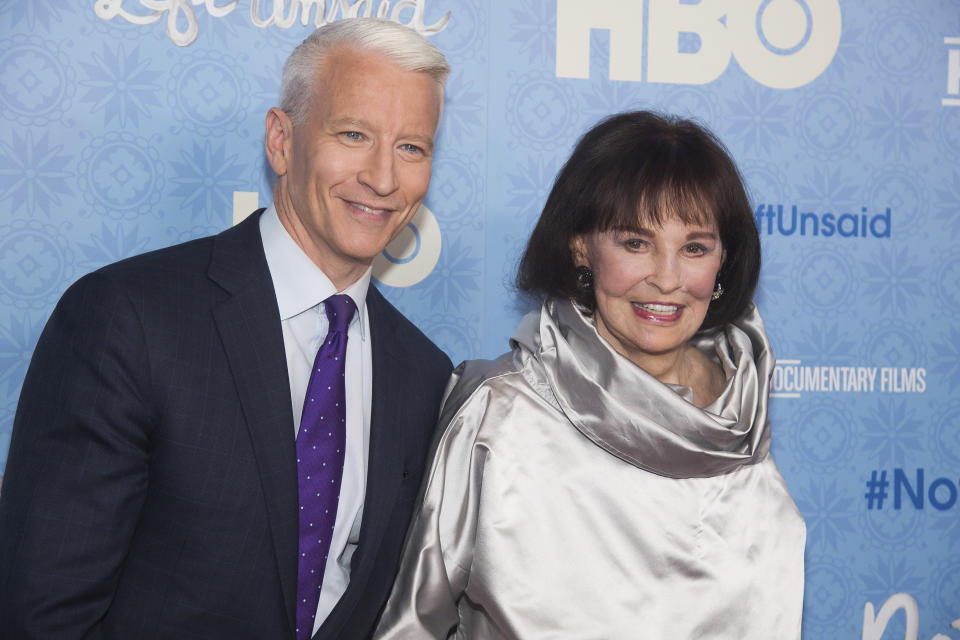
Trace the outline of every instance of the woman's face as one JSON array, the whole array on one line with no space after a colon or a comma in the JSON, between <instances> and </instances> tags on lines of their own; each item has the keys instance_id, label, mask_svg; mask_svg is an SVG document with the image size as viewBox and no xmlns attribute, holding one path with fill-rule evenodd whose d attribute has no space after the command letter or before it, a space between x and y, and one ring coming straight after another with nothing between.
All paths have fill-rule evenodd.
<instances>
[{"instance_id":1,"label":"woman's face","mask_svg":"<svg viewBox=\"0 0 960 640\"><path fill-rule=\"evenodd\" d=\"M725 256L716 224L687 224L674 217L665 221L662 226L643 227L638 231L616 231L596 232L575 238L572 247L577 265L586 265L592 269L596 307L594 316L598 333L612 345L614 349L646 370L654 359L677 353L701 326L709 306L717 275Z\"/></svg>"}]
</instances>

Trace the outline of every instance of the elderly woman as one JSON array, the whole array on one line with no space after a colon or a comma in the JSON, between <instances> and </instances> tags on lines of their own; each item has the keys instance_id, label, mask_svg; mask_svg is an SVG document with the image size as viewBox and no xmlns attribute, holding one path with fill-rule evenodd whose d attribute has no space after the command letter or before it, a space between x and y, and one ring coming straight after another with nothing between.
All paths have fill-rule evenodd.
<instances>
[{"instance_id":1,"label":"elderly woman","mask_svg":"<svg viewBox=\"0 0 960 640\"><path fill-rule=\"evenodd\" d=\"M424 489L423 504L410 529L399 577L378 628L378 638L572 639L663 638L783 639L800 638L805 527L769 451L768 391L775 360L752 298L758 277L761 244L735 163L711 134L692 122L638 112L613 116L586 133L559 174L519 267L518 286L543 300L541 310L524 318L511 341L512 351L492 362L470 361L459 367L441 413L443 431Z\"/></svg>"}]
</instances>

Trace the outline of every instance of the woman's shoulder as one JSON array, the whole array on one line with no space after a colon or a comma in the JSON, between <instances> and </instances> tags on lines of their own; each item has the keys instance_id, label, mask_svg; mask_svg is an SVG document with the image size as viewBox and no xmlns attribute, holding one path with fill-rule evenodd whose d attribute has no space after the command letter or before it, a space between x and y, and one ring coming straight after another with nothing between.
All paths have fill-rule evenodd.
<instances>
[{"instance_id":1,"label":"woman's shoulder","mask_svg":"<svg viewBox=\"0 0 960 640\"><path fill-rule=\"evenodd\" d=\"M450 405L460 406L465 403L480 390L488 391L493 386L497 386L499 381L505 377L511 377L519 372L509 351L493 360L481 359L467 360L458 365L452 374L448 384L444 402L444 413Z\"/></svg>"}]
</instances>

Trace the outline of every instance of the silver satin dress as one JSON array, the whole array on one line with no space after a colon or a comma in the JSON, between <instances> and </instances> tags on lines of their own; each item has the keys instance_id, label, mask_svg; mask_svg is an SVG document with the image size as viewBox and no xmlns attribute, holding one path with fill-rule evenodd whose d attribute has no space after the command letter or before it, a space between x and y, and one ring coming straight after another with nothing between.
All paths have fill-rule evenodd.
<instances>
[{"instance_id":1,"label":"silver satin dress","mask_svg":"<svg viewBox=\"0 0 960 640\"><path fill-rule=\"evenodd\" d=\"M769 452L768 391L775 360L755 309L734 326L695 338L695 345L720 363L728 381L720 397L702 410L693 405L689 388L665 385L614 351L596 332L592 320L567 301L548 301L540 312L526 316L511 341L512 351L494 361L467 361L454 373L441 416L443 432L425 483L423 503L410 528L399 575L374 638L565 639L800 639L805 525Z\"/></svg>"}]
</instances>

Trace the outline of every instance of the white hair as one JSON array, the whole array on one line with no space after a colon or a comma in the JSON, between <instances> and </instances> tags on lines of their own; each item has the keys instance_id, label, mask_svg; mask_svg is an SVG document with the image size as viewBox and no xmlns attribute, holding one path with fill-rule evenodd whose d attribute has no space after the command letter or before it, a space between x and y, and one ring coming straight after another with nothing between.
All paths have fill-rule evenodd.
<instances>
[{"instance_id":1,"label":"white hair","mask_svg":"<svg viewBox=\"0 0 960 640\"><path fill-rule=\"evenodd\" d=\"M289 56L284 66L281 83L280 108L288 115L295 126L303 123L306 118L318 70L330 53L341 48L381 53L404 70L428 74L438 84L442 104L443 90L451 68L438 48L424 37L411 28L387 19L362 17L343 19L320 27L304 40Z\"/></svg>"}]
</instances>

